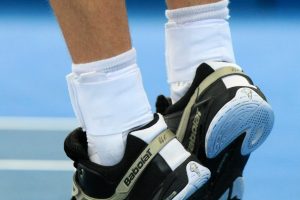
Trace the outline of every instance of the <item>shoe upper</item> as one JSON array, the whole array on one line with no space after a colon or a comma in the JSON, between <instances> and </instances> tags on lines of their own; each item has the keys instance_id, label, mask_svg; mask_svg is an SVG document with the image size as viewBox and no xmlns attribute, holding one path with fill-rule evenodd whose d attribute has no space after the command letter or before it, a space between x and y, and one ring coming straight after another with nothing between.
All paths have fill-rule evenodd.
<instances>
[{"instance_id":1,"label":"shoe upper","mask_svg":"<svg viewBox=\"0 0 300 200\"><path fill-rule=\"evenodd\" d=\"M180 100L173 104L170 99L162 95L157 96L156 106L157 112L163 114L166 122L169 127L175 134L177 130L180 123L183 112L193 95L201 83L209 76L215 72L214 68L209 63L203 63L197 68L196 72L195 77L190 87L187 92ZM197 106L205 109L201 109L202 118L200 121L205 121L205 124L201 127L205 129L204 131L208 128L209 122L222 106L227 102L233 98L236 92L240 87L235 87L227 88L222 79L229 75L224 75L226 76L221 77L214 82L200 94L197 97L197 105L195 105L190 109L197 110ZM254 90L261 96L266 99L262 92L261 92L257 86L253 86L253 82L248 76L243 73L238 73L238 76L243 76L248 82L250 87L254 87ZM209 106L213 104L215 105L213 107ZM188 124L192 125L192 121ZM234 73L230 74L230 75L234 75ZM204 117L207 119L203 119Z\"/></svg>"},{"instance_id":2,"label":"shoe upper","mask_svg":"<svg viewBox=\"0 0 300 200\"><path fill-rule=\"evenodd\" d=\"M165 199L173 193L179 193L188 184L188 177L185 171L187 163L193 161L198 162L196 158L186 151L171 132L167 129L162 116L156 114L153 121L146 125L136 130L134 130L128 135L127 140L125 153L123 158L116 166L102 166L92 162L88 159L86 133L79 128L75 130L66 138L64 146L67 156L73 160L76 170L74 178L74 182L76 189L80 188L85 195L93 198L108 199L115 195L117 191L128 187L130 191L125 197L132 200L149 199ZM154 148L158 148L158 152L154 153ZM156 132L151 137L151 133Z\"/></svg>"}]
</instances>

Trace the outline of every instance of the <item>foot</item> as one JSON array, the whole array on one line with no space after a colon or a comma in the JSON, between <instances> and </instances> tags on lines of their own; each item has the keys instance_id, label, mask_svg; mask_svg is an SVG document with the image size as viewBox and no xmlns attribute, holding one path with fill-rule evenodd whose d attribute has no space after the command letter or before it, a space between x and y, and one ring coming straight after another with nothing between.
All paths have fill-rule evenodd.
<instances>
[{"instance_id":1,"label":"foot","mask_svg":"<svg viewBox=\"0 0 300 200\"><path fill-rule=\"evenodd\" d=\"M274 115L272 110L265 97L258 87L254 86L252 80L239 69L236 65L212 62L201 64L197 70L195 78L188 92L175 104L171 105L169 100L162 96L158 96L157 107L157 111L165 115L164 116L168 126L176 135L179 140L188 151L196 155L204 166L208 167L211 172L211 178L200 191L201 199L218 200L242 199L243 191L243 171L250 154L260 146L265 141L272 129L274 120ZM215 71L212 66L221 64L225 66ZM235 81L227 81L229 76L234 76ZM236 80L241 80L241 76L243 81L237 86ZM193 199L199 199L198 196Z\"/></svg>"},{"instance_id":2,"label":"foot","mask_svg":"<svg viewBox=\"0 0 300 200\"><path fill-rule=\"evenodd\" d=\"M184 149L175 136L167 127L162 116L156 114L153 121L147 125L133 131L128 134L125 154L121 162L114 166L110 167L101 166L90 161L87 152L87 144L86 135L80 128L73 131L65 140L65 150L67 155L73 160L76 170L73 181L73 186L72 199L77 200L106 200L122 200L126 199L135 200L172 200L180 200L187 199L206 183L210 176L209 170L201 165L197 159Z\"/></svg>"}]
</instances>

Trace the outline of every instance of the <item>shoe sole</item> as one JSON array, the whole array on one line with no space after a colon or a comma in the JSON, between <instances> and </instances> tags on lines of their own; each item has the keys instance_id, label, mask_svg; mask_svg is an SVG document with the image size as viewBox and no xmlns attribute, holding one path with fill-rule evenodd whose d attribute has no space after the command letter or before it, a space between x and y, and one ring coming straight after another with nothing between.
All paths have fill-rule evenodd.
<instances>
[{"instance_id":1,"label":"shoe sole","mask_svg":"<svg viewBox=\"0 0 300 200\"><path fill-rule=\"evenodd\" d=\"M270 105L252 89L248 88L240 88L233 99L227 103L220 109L211 122L206 134L206 143L205 141L206 154L208 158L214 158L230 144L243 133L246 133L244 140L241 147L241 155L245 156L251 153L264 143L271 131L274 123L274 114Z\"/></svg>"},{"instance_id":2,"label":"shoe sole","mask_svg":"<svg viewBox=\"0 0 300 200\"><path fill-rule=\"evenodd\" d=\"M186 200L188 199L208 181L210 177L210 171L205 167L204 167L197 163L192 161L187 164L186 169L188 179L188 183L183 190L174 197L171 196L165 199L166 200Z\"/></svg>"}]
</instances>

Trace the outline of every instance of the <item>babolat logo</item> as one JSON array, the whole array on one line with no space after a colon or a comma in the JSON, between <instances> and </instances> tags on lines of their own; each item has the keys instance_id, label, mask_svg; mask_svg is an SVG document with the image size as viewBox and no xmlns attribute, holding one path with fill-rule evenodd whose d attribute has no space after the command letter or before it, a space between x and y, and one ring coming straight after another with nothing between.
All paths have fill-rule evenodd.
<instances>
[{"instance_id":1,"label":"babolat logo","mask_svg":"<svg viewBox=\"0 0 300 200\"><path fill-rule=\"evenodd\" d=\"M135 178L136 176L143 167L149 160L152 156L152 154L150 150L150 148L149 148L144 155L141 156L140 160L137 164L136 166L131 169L131 173L128 175L124 181L125 185L128 187Z\"/></svg>"},{"instance_id":2,"label":"babolat logo","mask_svg":"<svg viewBox=\"0 0 300 200\"><path fill-rule=\"evenodd\" d=\"M162 144L166 142L167 138L167 136L165 135L163 135L159 137L159 141L161 145Z\"/></svg>"},{"instance_id":3,"label":"babolat logo","mask_svg":"<svg viewBox=\"0 0 300 200\"><path fill-rule=\"evenodd\" d=\"M188 149L191 153L194 149L197 133L198 127L200 122L201 114L201 113L197 107L196 114L192 123L192 127L191 134L189 138L189 139Z\"/></svg>"}]
</instances>

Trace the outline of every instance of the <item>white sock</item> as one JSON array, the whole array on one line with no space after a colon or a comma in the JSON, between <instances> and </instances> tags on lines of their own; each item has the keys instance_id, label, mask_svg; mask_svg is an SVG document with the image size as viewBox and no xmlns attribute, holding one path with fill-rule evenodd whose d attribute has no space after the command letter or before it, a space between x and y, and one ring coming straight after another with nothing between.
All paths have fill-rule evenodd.
<instances>
[{"instance_id":1,"label":"white sock","mask_svg":"<svg viewBox=\"0 0 300 200\"><path fill-rule=\"evenodd\" d=\"M127 136L128 132L132 129L150 122L153 118L153 114L148 99L144 90L140 71L136 63L136 53L134 49L131 50L112 58L84 64L74 64L72 68L72 73L67 76L67 80L69 89L70 96L74 111L83 129L87 132L88 147L88 151L91 161L106 166L111 166L120 162L124 155Z\"/></svg>"},{"instance_id":2,"label":"white sock","mask_svg":"<svg viewBox=\"0 0 300 200\"><path fill-rule=\"evenodd\" d=\"M172 10L167 10L166 15L168 21L165 27L166 41L166 55L168 80L171 90L171 97L173 102L178 101L187 91L194 77L196 70L201 63L208 61L221 61L235 63L230 30L228 21L229 17L228 0L222 0L220 2L183 8Z\"/></svg>"}]
</instances>

